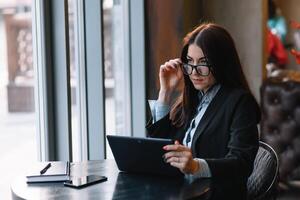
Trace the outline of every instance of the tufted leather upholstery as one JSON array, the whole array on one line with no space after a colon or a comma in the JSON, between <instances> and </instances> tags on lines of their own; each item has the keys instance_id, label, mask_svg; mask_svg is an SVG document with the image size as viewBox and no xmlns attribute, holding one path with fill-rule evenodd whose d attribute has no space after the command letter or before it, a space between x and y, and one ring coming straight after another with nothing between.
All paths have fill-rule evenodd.
<instances>
[{"instance_id":1,"label":"tufted leather upholstery","mask_svg":"<svg viewBox=\"0 0 300 200\"><path fill-rule=\"evenodd\" d=\"M254 166L253 171L251 175L248 179L247 185L248 193L248 200L271 199L275 199L276 195L276 189L278 177L278 167L279 163L277 155L275 151L268 145L266 143L260 142L258 151L254 162Z\"/></svg>"},{"instance_id":2,"label":"tufted leather upholstery","mask_svg":"<svg viewBox=\"0 0 300 200\"><path fill-rule=\"evenodd\" d=\"M272 146L277 153L279 158L279 171L280 181L286 182L294 180L300 180L300 82L290 81L284 82L273 79L269 79L264 82L261 88L261 108L262 112L261 131L261 139Z\"/></svg>"}]
</instances>

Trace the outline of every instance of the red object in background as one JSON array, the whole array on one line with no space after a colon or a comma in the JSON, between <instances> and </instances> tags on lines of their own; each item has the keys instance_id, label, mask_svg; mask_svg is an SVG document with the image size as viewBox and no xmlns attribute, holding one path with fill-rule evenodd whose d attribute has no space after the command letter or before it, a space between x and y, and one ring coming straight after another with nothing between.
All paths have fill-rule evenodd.
<instances>
[{"instance_id":1,"label":"red object in background","mask_svg":"<svg viewBox=\"0 0 300 200\"><path fill-rule=\"evenodd\" d=\"M287 52L286 52L282 43L279 38L268 29L267 30L267 49L269 56L275 58L276 61L275 65L276 63L279 67L283 67L286 63L287 65L288 59Z\"/></svg>"},{"instance_id":2,"label":"red object in background","mask_svg":"<svg viewBox=\"0 0 300 200\"><path fill-rule=\"evenodd\" d=\"M295 49L291 49L290 51L293 56L295 56L297 64L300 64L300 51L296 51ZM300 29L300 23L297 22L293 20L291 20L290 23L291 26L296 29Z\"/></svg>"},{"instance_id":3,"label":"red object in background","mask_svg":"<svg viewBox=\"0 0 300 200\"><path fill-rule=\"evenodd\" d=\"M295 56L297 64L300 64L300 51L295 51L297 50L293 49L289 52L291 52L291 54Z\"/></svg>"},{"instance_id":4,"label":"red object in background","mask_svg":"<svg viewBox=\"0 0 300 200\"><path fill-rule=\"evenodd\" d=\"M292 28L299 29L300 29L300 23L297 22L293 20L290 20L290 24Z\"/></svg>"}]
</instances>

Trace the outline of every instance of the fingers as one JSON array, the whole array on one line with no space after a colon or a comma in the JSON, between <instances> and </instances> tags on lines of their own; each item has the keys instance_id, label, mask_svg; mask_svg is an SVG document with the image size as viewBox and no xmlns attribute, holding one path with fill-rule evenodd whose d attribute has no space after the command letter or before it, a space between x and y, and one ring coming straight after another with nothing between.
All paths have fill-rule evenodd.
<instances>
[{"instance_id":1,"label":"fingers","mask_svg":"<svg viewBox=\"0 0 300 200\"><path fill-rule=\"evenodd\" d=\"M177 70L178 68L182 63L180 59L178 57L177 59L173 59L166 62L162 65L161 64L160 68L162 71L166 71Z\"/></svg>"},{"instance_id":2,"label":"fingers","mask_svg":"<svg viewBox=\"0 0 300 200\"><path fill-rule=\"evenodd\" d=\"M170 60L169 63L170 63L178 67L179 66L182 64L181 60L177 58L177 59Z\"/></svg>"},{"instance_id":3,"label":"fingers","mask_svg":"<svg viewBox=\"0 0 300 200\"><path fill-rule=\"evenodd\" d=\"M180 156L176 157L178 156L167 157L169 158L165 157L165 162L168 163L176 162L179 163L187 163L189 161L189 157L185 156L184 157L184 153L183 156Z\"/></svg>"},{"instance_id":4,"label":"fingers","mask_svg":"<svg viewBox=\"0 0 300 200\"><path fill-rule=\"evenodd\" d=\"M170 165L174 167L176 167L181 171L184 173L193 174L200 170L201 170L200 166L198 162L194 160L186 160L182 161L174 161L170 162ZM178 159L181 160L183 159Z\"/></svg>"},{"instance_id":5,"label":"fingers","mask_svg":"<svg viewBox=\"0 0 300 200\"><path fill-rule=\"evenodd\" d=\"M170 157L167 159L165 159L165 162L171 164L169 165L175 166L172 164L180 164L180 170L181 169L185 168L187 165L189 161L190 160L186 157ZM178 166L179 166L179 165L175 165Z\"/></svg>"},{"instance_id":6,"label":"fingers","mask_svg":"<svg viewBox=\"0 0 300 200\"><path fill-rule=\"evenodd\" d=\"M183 156L181 157L171 157L167 159L165 159L165 162L170 164L171 166L176 167L181 171L184 173L192 173L193 170L192 165L193 158L191 156ZM187 155L188 152L174 152L177 153L182 153L182 155L186 154Z\"/></svg>"},{"instance_id":7,"label":"fingers","mask_svg":"<svg viewBox=\"0 0 300 200\"><path fill-rule=\"evenodd\" d=\"M167 151L169 152L165 153L163 157L165 162L170 164L172 166L177 168L184 173L190 173L191 164L193 160L191 149L185 146L181 145L180 144L177 140L176 142L175 140L174 145L167 145L162 148Z\"/></svg>"},{"instance_id":8,"label":"fingers","mask_svg":"<svg viewBox=\"0 0 300 200\"><path fill-rule=\"evenodd\" d=\"M181 145L179 143L177 144L171 145L167 145L163 147L164 150L169 151L189 151L190 149L188 147Z\"/></svg>"},{"instance_id":9,"label":"fingers","mask_svg":"<svg viewBox=\"0 0 300 200\"><path fill-rule=\"evenodd\" d=\"M178 152L174 151L170 151L172 152L169 152L165 154L164 153L164 158L168 160L169 159L173 157L183 157L188 156L187 151L182 151Z\"/></svg>"},{"instance_id":10,"label":"fingers","mask_svg":"<svg viewBox=\"0 0 300 200\"><path fill-rule=\"evenodd\" d=\"M166 64L172 64L176 66L183 64L182 63L180 59L178 58L174 59L172 59L165 63Z\"/></svg>"},{"instance_id":11,"label":"fingers","mask_svg":"<svg viewBox=\"0 0 300 200\"><path fill-rule=\"evenodd\" d=\"M167 145L165 149L164 147L165 150L168 149L170 150L170 151L164 154L164 158L167 163L174 162L175 160L175 163L177 158L182 159L184 161L188 161L186 160L192 159L192 154L190 148L180 145ZM172 149L171 151L170 149Z\"/></svg>"},{"instance_id":12,"label":"fingers","mask_svg":"<svg viewBox=\"0 0 300 200\"><path fill-rule=\"evenodd\" d=\"M174 167L178 168L182 171L184 172L184 170L183 170L185 166L185 164L180 162L171 162L170 165Z\"/></svg>"}]
</instances>

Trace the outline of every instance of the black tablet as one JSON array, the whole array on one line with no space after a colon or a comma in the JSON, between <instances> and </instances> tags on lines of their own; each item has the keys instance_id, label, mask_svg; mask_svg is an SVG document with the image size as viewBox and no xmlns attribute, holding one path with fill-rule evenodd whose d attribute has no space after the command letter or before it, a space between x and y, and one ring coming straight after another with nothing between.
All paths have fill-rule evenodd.
<instances>
[{"instance_id":1,"label":"black tablet","mask_svg":"<svg viewBox=\"0 0 300 200\"><path fill-rule=\"evenodd\" d=\"M149 138L141 138L121 136L107 135L107 138L119 170L125 172L136 173L153 174L171 176L178 177L183 175L180 170L172 166L168 163L164 162L163 156L166 152L163 148L163 146L175 143L171 139Z\"/></svg>"}]
</instances>

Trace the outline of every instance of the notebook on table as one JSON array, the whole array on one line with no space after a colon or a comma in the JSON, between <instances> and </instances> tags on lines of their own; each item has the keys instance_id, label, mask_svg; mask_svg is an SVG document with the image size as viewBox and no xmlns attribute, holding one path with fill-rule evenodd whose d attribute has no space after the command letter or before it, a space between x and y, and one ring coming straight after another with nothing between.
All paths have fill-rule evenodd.
<instances>
[{"instance_id":1,"label":"notebook on table","mask_svg":"<svg viewBox=\"0 0 300 200\"><path fill-rule=\"evenodd\" d=\"M165 163L162 157L166 152L162 147L169 144L174 144L174 141L170 139L150 138L141 138L121 136L107 135L107 138L116 162L118 167L120 171L135 173L152 174L162 175L169 176L178 177L182 177L183 175L180 170L172 166L168 163Z\"/></svg>"},{"instance_id":2,"label":"notebook on table","mask_svg":"<svg viewBox=\"0 0 300 200\"><path fill-rule=\"evenodd\" d=\"M68 162L47 162L45 163L41 163L37 164L33 169L32 168L26 177L27 181L27 183L32 183L51 182L59 182L69 180L70 174L70 163Z\"/></svg>"}]
</instances>

